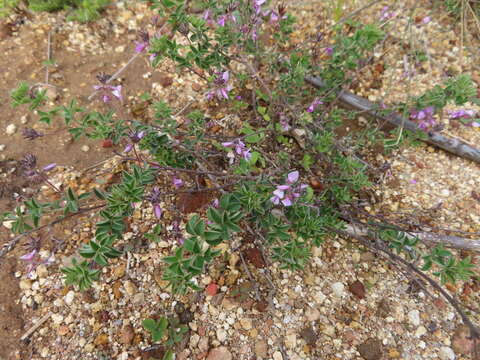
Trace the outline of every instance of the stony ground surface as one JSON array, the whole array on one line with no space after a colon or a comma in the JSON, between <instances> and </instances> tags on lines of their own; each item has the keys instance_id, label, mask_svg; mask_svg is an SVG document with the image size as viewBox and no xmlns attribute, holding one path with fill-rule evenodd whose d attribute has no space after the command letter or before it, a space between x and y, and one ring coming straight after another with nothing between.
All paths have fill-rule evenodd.
<instances>
[{"instance_id":1,"label":"stony ground surface","mask_svg":"<svg viewBox=\"0 0 480 360\"><path fill-rule=\"evenodd\" d=\"M177 350L177 359L284 359L443 359L470 359L471 341L467 339L457 314L444 302L410 281L394 267L346 239L333 239L315 252L310 265L302 272L281 271L275 264L266 264L253 247L232 251L227 244L222 248L228 255L217 261L201 279L206 291L184 297L172 296L161 279L162 267L161 258L171 253L176 241L166 236L157 243L149 243L137 235L148 230L155 222L150 208L135 211L131 227L120 246L130 245L132 249L102 272L102 280L82 294L64 285L59 267L70 264L79 244L91 238L94 226L90 215L67 222L57 235L65 241L52 266L39 266L31 278L26 276L24 267L15 261L16 252L0 269L5 280L0 291L1 317L0 359L144 359L161 356L162 350L154 345L141 325L142 319L174 313L175 305L182 302L188 308L178 313L189 326L189 334ZM144 4L125 5L121 2L108 9L104 18L92 25L64 24L60 15L37 15L1 43L0 63L5 64L19 54L23 55L17 66L5 67L6 90L13 87L18 79L43 81L42 56L45 52L47 32L57 26L53 39L54 56L60 67L51 74L51 81L59 87L57 104L78 95L85 103L98 71L112 73L132 56L136 31L146 24L150 16ZM469 233L480 232L480 202L473 194L480 186L480 166L426 146L405 148L380 159L391 163L391 174L375 189L381 201L367 205L366 211L387 217L419 221L431 230L449 228ZM386 42L375 56L382 69L369 67L358 74L358 94L376 101L402 101L410 94L418 94L441 81L447 73L467 72L478 78L474 57L467 53L460 55L460 31L458 25L441 8L418 4L412 15L413 2L393 3L395 16L385 25L397 40ZM60 124L54 126L53 135L33 145L22 138L19 130L25 122L45 132L53 132L23 116L27 112L5 106L0 125L4 130L13 123L17 130L1 138L6 167L28 151L40 152L40 160L47 163L54 148L59 157L54 182L83 192L97 185L99 177L108 183L120 169L113 159L85 173L81 170L109 156L112 150L94 142L69 144ZM140 58L121 76L129 97L151 89L154 96L165 99L180 109L191 100L202 110L201 80L190 74L177 74L168 62L152 73ZM298 43L331 25L329 12L322 1L299 1L288 6L299 19L300 29L293 35ZM402 58L405 43L425 49L429 58L412 77L404 77L405 65ZM479 129L451 123L444 116L445 132L480 145ZM471 282L447 288L473 307L477 302L478 282ZM361 21L377 21L384 3L379 3L361 13ZM19 341L20 335L42 319L46 320L24 343ZM212 115L219 125L226 126L230 119L220 112ZM7 92L1 91L1 103L6 104ZM208 200L197 200L199 211ZM46 189L41 196L49 198L54 195ZM432 20L426 24L422 21L428 15ZM248 242L247 234L240 234L244 242ZM411 29L406 25L413 18Z\"/></svg>"}]
</instances>

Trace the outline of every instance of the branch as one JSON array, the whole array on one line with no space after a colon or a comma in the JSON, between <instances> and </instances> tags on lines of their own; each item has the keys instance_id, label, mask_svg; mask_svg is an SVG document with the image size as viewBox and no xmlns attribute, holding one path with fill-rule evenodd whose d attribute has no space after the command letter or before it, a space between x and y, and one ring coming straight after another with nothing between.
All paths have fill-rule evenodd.
<instances>
[{"instance_id":1,"label":"branch","mask_svg":"<svg viewBox=\"0 0 480 360\"><path fill-rule=\"evenodd\" d=\"M464 238L455 236L443 235L427 232L410 232L402 230L410 240L411 238L418 237L422 242L438 244L442 244L448 247L464 250L468 250L473 251L480 252L480 240ZM368 236L368 228L361 224L347 224L347 231L363 236Z\"/></svg>"},{"instance_id":2,"label":"branch","mask_svg":"<svg viewBox=\"0 0 480 360\"><path fill-rule=\"evenodd\" d=\"M105 206L105 204L103 204L81 209L75 213L71 213L63 217L57 219L51 222L20 234L15 237L6 244L4 246L0 251L0 259L15 248L15 247L22 238L33 233L54 225L72 217L82 214L89 211L94 210L101 208Z\"/></svg>"},{"instance_id":3,"label":"branch","mask_svg":"<svg viewBox=\"0 0 480 360\"><path fill-rule=\"evenodd\" d=\"M410 131L415 132L422 131L415 123L397 114L391 114L387 116L379 114L377 111L378 105L371 102L348 91L343 90L338 93L338 98L344 107L354 109L362 112L371 117L381 119L389 123L398 127L402 127ZM480 163L480 150L456 138L448 138L438 133L428 132L428 139L421 139L421 140L458 156ZM315 87L320 88L325 87L325 83L322 79L306 75L305 80Z\"/></svg>"}]
</instances>

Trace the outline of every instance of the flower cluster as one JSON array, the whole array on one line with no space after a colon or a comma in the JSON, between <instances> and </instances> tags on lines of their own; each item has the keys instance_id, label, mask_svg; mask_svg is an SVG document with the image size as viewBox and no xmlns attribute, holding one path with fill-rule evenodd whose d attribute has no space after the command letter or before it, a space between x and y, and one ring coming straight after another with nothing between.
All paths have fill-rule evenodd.
<instances>
[{"instance_id":1,"label":"flower cluster","mask_svg":"<svg viewBox=\"0 0 480 360\"><path fill-rule=\"evenodd\" d=\"M419 110L412 110L410 113L410 118L418 123L419 128L423 130L427 130L427 129L435 126L436 124L436 120L434 116L435 111L433 106L429 106L429 107Z\"/></svg>"},{"instance_id":2,"label":"flower cluster","mask_svg":"<svg viewBox=\"0 0 480 360\"><path fill-rule=\"evenodd\" d=\"M136 132L131 132L128 136L128 137L131 142L127 144L127 145L124 150L124 153L128 153L129 152L134 148L134 144L138 143L146 134L145 131L140 131L138 132L134 131Z\"/></svg>"},{"instance_id":3,"label":"flower cluster","mask_svg":"<svg viewBox=\"0 0 480 360\"><path fill-rule=\"evenodd\" d=\"M56 167L56 163L51 163L40 169L37 168L37 158L32 154L26 154L20 162L21 166L25 169L24 174L30 182L35 183L41 183L48 179L46 173L52 170Z\"/></svg>"},{"instance_id":4,"label":"flower cluster","mask_svg":"<svg viewBox=\"0 0 480 360\"><path fill-rule=\"evenodd\" d=\"M307 109L307 112L311 113L315 111L315 110L318 106L319 105L323 104L323 103L319 98L315 98L314 100Z\"/></svg>"},{"instance_id":5,"label":"flower cluster","mask_svg":"<svg viewBox=\"0 0 480 360\"><path fill-rule=\"evenodd\" d=\"M296 184L299 178L299 171L292 171L287 176L286 184L282 185L278 185L273 193L274 196L270 199L273 204L277 205L281 203L285 206L289 206L293 205L294 201L301 196L301 192L308 187L306 184Z\"/></svg>"},{"instance_id":6,"label":"flower cluster","mask_svg":"<svg viewBox=\"0 0 480 360\"><path fill-rule=\"evenodd\" d=\"M380 16L380 21L384 21L388 20L392 18L396 15L395 12L389 11L389 6L384 6L381 11Z\"/></svg>"},{"instance_id":7,"label":"flower cluster","mask_svg":"<svg viewBox=\"0 0 480 360\"><path fill-rule=\"evenodd\" d=\"M160 205L161 197L161 192L159 188L158 187L154 187L151 191L145 198L148 201L152 204L154 214L157 219L160 219L162 215L162 209Z\"/></svg>"},{"instance_id":8,"label":"flower cluster","mask_svg":"<svg viewBox=\"0 0 480 360\"><path fill-rule=\"evenodd\" d=\"M452 111L448 111L449 118L453 120L453 119L468 120L474 118L477 114L475 110L469 109L460 109L458 110ZM480 123L476 121L471 121L471 122L467 124L473 127L480 127Z\"/></svg>"},{"instance_id":9,"label":"flower cluster","mask_svg":"<svg viewBox=\"0 0 480 360\"><path fill-rule=\"evenodd\" d=\"M213 89L207 93L207 99L210 100L215 96L219 99L227 99L229 98L228 94L233 88L232 84L228 84L230 78L228 70L223 72L218 72L215 74L214 85L214 89Z\"/></svg>"},{"instance_id":10,"label":"flower cluster","mask_svg":"<svg viewBox=\"0 0 480 360\"><path fill-rule=\"evenodd\" d=\"M31 237L25 246L27 253L21 256L20 255L20 260L26 261L27 265L27 276L31 277L35 274L33 273L37 266L42 264L49 265L54 262L54 254L50 255L47 259L40 257L40 238Z\"/></svg>"},{"instance_id":11,"label":"flower cluster","mask_svg":"<svg viewBox=\"0 0 480 360\"><path fill-rule=\"evenodd\" d=\"M222 145L226 148L233 148L234 150L233 152L229 152L227 156L230 158L230 163L231 165L234 161L235 155L236 154L241 157L248 161L251 159L251 150L248 148L246 146L241 140L237 139L237 140L230 142L223 142Z\"/></svg>"},{"instance_id":12,"label":"flower cluster","mask_svg":"<svg viewBox=\"0 0 480 360\"><path fill-rule=\"evenodd\" d=\"M101 73L97 75L97 79L100 81L101 85L94 85L93 87L104 103L108 103L114 98L118 99L119 101L123 100L121 92L122 92L122 86L120 85L115 86L106 84L110 78L108 74Z\"/></svg>"}]
</instances>

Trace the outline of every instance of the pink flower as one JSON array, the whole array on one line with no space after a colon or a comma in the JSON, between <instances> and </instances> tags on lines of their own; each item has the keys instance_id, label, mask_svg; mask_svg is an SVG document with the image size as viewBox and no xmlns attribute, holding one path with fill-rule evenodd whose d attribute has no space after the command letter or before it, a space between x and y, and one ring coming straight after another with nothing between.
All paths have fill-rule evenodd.
<instances>
[{"instance_id":1,"label":"pink flower","mask_svg":"<svg viewBox=\"0 0 480 360\"><path fill-rule=\"evenodd\" d=\"M57 165L56 163L52 163L46 166L41 170L45 171L49 171L54 169Z\"/></svg>"},{"instance_id":2,"label":"pink flower","mask_svg":"<svg viewBox=\"0 0 480 360\"><path fill-rule=\"evenodd\" d=\"M476 113L474 110L468 109L460 109L458 110L452 111L448 111L449 118L452 119L468 119L473 117L477 114Z\"/></svg>"},{"instance_id":3,"label":"pink flower","mask_svg":"<svg viewBox=\"0 0 480 360\"><path fill-rule=\"evenodd\" d=\"M144 51L149 45L150 37L147 31L139 31L138 35L140 39L141 40L136 42L135 52L140 53Z\"/></svg>"},{"instance_id":4,"label":"pink flower","mask_svg":"<svg viewBox=\"0 0 480 360\"><path fill-rule=\"evenodd\" d=\"M216 95L218 99L227 99L229 98L228 93L234 88L229 84L228 83L230 78L229 76L229 72L227 71L223 71L225 72L218 72L216 73L216 77L214 80L214 85L215 85L214 89L213 89L207 93L207 99L210 100L214 96Z\"/></svg>"},{"instance_id":5,"label":"pink flower","mask_svg":"<svg viewBox=\"0 0 480 360\"><path fill-rule=\"evenodd\" d=\"M20 257L20 259L26 261L31 262L34 258L37 253L37 250L35 249L31 251L31 252L24 255Z\"/></svg>"},{"instance_id":6,"label":"pink flower","mask_svg":"<svg viewBox=\"0 0 480 360\"><path fill-rule=\"evenodd\" d=\"M230 142L225 142L221 145L227 148L234 148L234 153L242 157L246 160L249 161L251 158L251 152L241 140L237 139L237 140ZM233 160L234 156L233 154L233 158L232 156L229 157Z\"/></svg>"},{"instance_id":7,"label":"pink flower","mask_svg":"<svg viewBox=\"0 0 480 360\"><path fill-rule=\"evenodd\" d=\"M261 11L261 6L267 1L265 0L253 0L253 7L257 16Z\"/></svg>"},{"instance_id":8,"label":"pink flower","mask_svg":"<svg viewBox=\"0 0 480 360\"><path fill-rule=\"evenodd\" d=\"M427 23L431 22L431 17L429 16L427 16L423 18L422 21L423 24L429 24Z\"/></svg>"},{"instance_id":9,"label":"pink flower","mask_svg":"<svg viewBox=\"0 0 480 360\"><path fill-rule=\"evenodd\" d=\"M179 188L183 186L183 180L174 176L172 181L174 186L178 189Z\"/></svg>"},{"instance_id":10,"label":"pink flower","mask_svg":"<svg viewBox=\"0 0 480 360\"><path fill-rule=\"evenodd\" d=\"M420 129L425 130L436 125L436 120L434 117L434 112L435 110L433 106L431 106L421 110L412 110L410 114L410 118L417 121L417 123Z\"/></svg>"},{"instance_id":11,"label":"pink flower","mask_svg":"<svg viewBox=\"0 0 480 360\"><path fill-rule=\"evenodd\" d=\"M299 178L299 171L293 171L288 174L286 179L287 184L283 185L278 185L274 191L273 190L273 195L270 200L273 204L277 205L281 203L285 206L292 206L295 200L300 197L302 192L308 187L306 184L295 184Z\"/></svg>"},{"instance_id":12,"label":"pink flower","mask_svg":"<svg viewBox=\"0 0 480 360\"><path fill-rule=\"evenodd\" d=\"M106 103L110 102L112 100L112 96L116 98L120 101L122 101L122 97L121 93L122 87L121 85L116 86L108 85L96 85L92 87L99 92L103 102Z\"/></svg>"},{"instance_id":13,"label":"pink flower","mask_svg":"<svg viewBox=\"0 0 480 360\"><path fill-rule=\"evenodd\" d=\"M159 204L155 204L153 208L155 216L158 219L160 219L162 215L162 209Z\"/></svg>"},{"instance_id":14,"label":"pink flower","mask_svg":"<svg viewBox=\"0 0 480 360\"><path fill-rule=\"evenodd\" d=\"M307 112L311 113L315 111L316 107L321 104L323 104L323 103L319 98L315 98L313 102L311 104L307 109Z\"/></svg>"}]
</instances>

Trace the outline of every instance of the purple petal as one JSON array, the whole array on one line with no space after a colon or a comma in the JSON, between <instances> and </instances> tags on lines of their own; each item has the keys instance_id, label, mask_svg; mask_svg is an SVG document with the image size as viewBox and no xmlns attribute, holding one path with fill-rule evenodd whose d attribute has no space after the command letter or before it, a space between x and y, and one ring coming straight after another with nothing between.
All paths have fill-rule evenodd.
<instances>
[{"instance_id":1,"label":"purple petal","mask_svg":"<svg viewBox=\"0 0 480 360\"><path fill-rule=\"evenodd\" d=\"M19 258L22 260L27 261L31 261L35 256L37 252L37 250L32 250L31 252L24 255Z\"/></svg>"},{"instance_id":2,"label":"purple petal","mask_svg":"<svg viewBox=\"0 0 480 360\"><path fill-rule=\"evenodd\" d=\"M56 163L52 163L48 165L43 168L43 171L49 171L55 168L57 165Z\"/></svg>"},{"instance_id":3,"label":"purple petal","mask_svg":"<svg viewBox=\"0 0 480 360\"><path fill-rule=\"evenodd\" d=\"M229 73L230 72L226 71L222 73L222 79L226 82L228 82L229 78Z\"/></svg>"},{"instance_id":4,"label":"purple petal","mask_svg":"<svg viewBox=\"0 0 480 360\"><path fill-rule=\"evenodd\" d=\"M226 99L228 99L228 93L226 89L227 88L221 88L220 91L221 95Z\"/></svg>"},{"instance_id":5,"label":"purple petal","mask_svg":"<svg viewBox=\"0 0 480 360\"><path fill-rule=\"evenodd\" d=\"M276 187L278 188L276 189L281 190L286 190L290 189L290 185L280 185Z\"/></svg>"},{"instance_id":6,"label":"purple petal","mask_svg":"<svg viewBox=\"0 0 480 360\"><path fill-rule=\"evenodd\" d=\"M290 206L294 203L291 202L293 201L288 197L286 198L281 201L284 206Z\"/></svg>"},{"instance_id":7,"label":"purple petal","mask_svg":"<svg viewBox=\"0 0 480 360\"><path fill-rule=\"evenodd\" d=\"M148 44L144 42L136 42L135 51L135 52L140 53L142 52L147 48Z\"/></svg>"},{"instance_id":8,"label":"purple petal","mask_svg":"<svg viewBox=\"0 0 480 360\"><path fill-rule=\"evenodd\" d=\"M287 182L291 184L295 183L298 180L299 176L299 172L297 171L293 171L287 175Z\"/></svg>"},{"instance_id":9,"label":"purple petal","mask_svg":"<svg viewBox=\"0 0 480 360\"><path fill-rule=\"evenodd\" d=\"M233 146L234 144L234 142L223 142L222 145L224 147L229 148Z\"/></svg>"},{"instance_id":10,"label":"purple petal","mask_svg":"<svg viewBox=\"0 0 480 360\"><path fill-rule=\"evenodd\" d=\"M127 145L124 150L123 152L126 153L130 152L133 148L133 144L127 144Z\"/></svg>"},{"instance_id":11,"label":"purple petal","mask_svg":"<svg viewBox=\"0 0 480 360\"><path fill-rule=\"evenodd\" d=\"M177 188L179 188L183 186L183 180L179 178L174 177L173 180L173 185Z\"/></svg>"},{"instance_id":12,"label":"purple petal","mask_svg":"<svg viewBox=\"0 0 480 360\"><path fill-rule=\"evenodd\" d=\"M154 207L154 213L156 218L159 219L161 218L162 214L162 210L160 206L161 205L155 204Z\"/></svg>"},{"instance_id":13,"label":"purple petal","mask_svg":"<svg viewBox=\"0 0 480 360\"><path fill-rule=\"evenodd\" d=\"M278 205L280 203L280 199L276 196L272 197L271 198L270 200L273 204Z\"/></svg>"},{"instance_id":14,"label":"purple petal","mask_svg":"<svg viewBox=\"0 0 480 360\"><path fill-rule=\"evenodd\" d=\"M112 93L117 99L122 100L122 96L121 93L122 89L122 85L118 85L118 86L113 87Z\"/></svg>"},{"instance_id":15,"label":"purple petal","mask_svg":"<svg viewBox=\"0 0 480 360\"><path fill-rule=\"evenodd\" d=\"M285 197L284 196L284 191L283 191L279 189L278 189L274 191L273 192L273 193L276 197L281 198Z\"/></svg>"}]
</instances>

